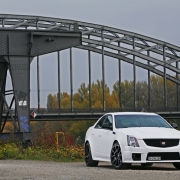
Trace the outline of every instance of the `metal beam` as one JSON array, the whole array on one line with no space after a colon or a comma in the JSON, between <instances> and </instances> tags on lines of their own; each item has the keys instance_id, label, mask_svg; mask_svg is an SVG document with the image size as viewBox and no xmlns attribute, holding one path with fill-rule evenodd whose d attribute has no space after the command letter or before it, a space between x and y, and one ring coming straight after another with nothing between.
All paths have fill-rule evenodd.
<instances>
[{"instance_id":1,"label":"metal beam","mask_svg":"<svg viewBox=\"0 0 180 180\"><path fill-rule=\"evenodd\" d=\"M61 104L60 91L60 85L61 85L60 81L61 83L60 78L60 51L57 52L58 57L57 61L58 71L58 103L59 113L61 108Z\"/></svg>"},{"instance_id":2,"label":"metal beam","mask_svg":"<svg viewBox=\"0 0 180 180\"><path fill-rule=\"evenodd\" d=\"M102 97L103 102L102 105L103 103L103 111L105 111L105 76L104 61L104 47L102 44L102 85L103 99ZM103 37L104 31L102 27L101 34L102 42L104 39L104 35Z\"/></svg>"},{"instance_id":3,"label":"metal beam","mask_svg":"<svg viewBox=\"0 0 180 180\"><path fill-rule=\"evenodd\" d=\"M71 107L71 111L73 111L73 78L72 65L72 48L70 48L70 90L71 98L70 99L71 103L70 101Z\"/></svg>"},{"instance_id":4,"label":"metal beam","mask_svg":"<svg viewBox=\"0 0 180 180\"><path fill-rule=\"evenodd\" d=\"M91 54L89 49L88 51L88 61L89 75L89 103L90 111L92 108L92 96L91 83ZM90 35L88 35L89 40L90 39Z\"/></svg>"},{"instance_id":5,"label":"metal beam","mask_svg":"<svg viewBox=\"0 0 180 180\"><path fill-rule=\"evenodd\" d=\"M35 16L19 15L1 14L0 17L0 19L4 20L6 25L14 25L18 23L13 19L22 20L30 20L33 22L27 24L31 27L35 27L36 26L36 22L37 18L41 23L39 23L39 28L47 28L51 26L52 23L56 23L72 24L75 22L76 22L81 26L88 28L99 29L101 29L102 25L94 24L86 22L77 21L65 19L55 18L47 17ZM156 39L139 34L123 30L106 26L104 26L104 29L107 31L114 33L125 35L133 37L135 36L137 38L145 41L154 43L158 44L162 44L165 42ZM180 51L180 48L174 45L167 43L166 46L172 49L174 49L178 51ZM6 20L7 18L7 22ZM49 22L53 22L51 23ZM11 20L12 19L14 20Z\"/></svg>"},{"instance_id":6,"label":"metal beam","mask_svg":"<svg viewBox=\"0 0 180 180\"><path fill-rule=\"evenodd\" d=\"M163 56L163 52L162 51L155 48L152 48L151 51L158 54ZM121 42L128 45L132 45L132 41L126 40L126 38L122 39L121 38ZM143 49L147 47L147 46L144 45L137 42L135 42L136 47ZM105 34L104 34L104 38L107 39L113 40L115 38L109 35ZM174 59L174 55L170 54L171 53L166 52L166 57L168 57ZM102 36L98 33L91 33L92 36L100 37ZM163 46L163 44L158 44L159 47L159 45Z\"/></svg>"},{"instance_id":7,"label":"metal beam","mask_svg":"<svg viewBox=\"0 0 180 180\"><path fill-rule=\"evenodd\" d=\"M179 111L180 106L179 101L179 86L180 85L176 84L176 89L177 93L176 91L177 95L177 108ZM179 68L179 64L180 63L176 62L176 68ZM176 73L176 78L179 79L179 75L180 74Z\"/></svg>"},{"instance_id":8,"label":"metal beam","mask_svg":"<svg viewBox=\"0 0 180 180\"><path fill-rule=\"evenodd\" d=\"M92 29L87 31L82 31L82 35L87 34L94 31L96 29Z\"/></svg>"},{"instance_id":9,"label":"metal beam","mask_svg":"<svg viewBox=\"0 0 180 180\"><path fill-rule=\"evenodd\" d=\"M164 107L166 111L167 105L167 89L166 76L166 56L165 52L166 54L165 49L165 44L163 47L163 60L165 64L164 69Z\"/></svg>"},{"instance_id":10,"label":"metal beam","mask_svg":"<svg viewBox=\"0 0 180 180\"><path fill-rule=\"evenodd\" d=\"M46 30L50 30L58 28L61 26L62 26L62 24L58 24L58 25L48 27L47 29L46 27Z\"/></svg>"},{"instance_id":11,"label":"metal beam","mask_svg":"<svg viewBox=\"0 0 180 180\"><path fill-rule=\"evenodd\" d=\"M154 73L163 77L164 75L164 73L159 70L152 67L153 66L149 66L146 64L144 64L140 62L136 61L136 66L149 70ZM106 51L104 51L104 55L111 57L118 58L122 58L120 59L128 63L133 64L133 63L132 59L122 56L121 56L118 54ZM78 48L86 50L88 50L101 54L102 52L102 50L100 49L98 49L82 45L81 45L79 46L78 47ZM166 77L168 79L171 81L176 82L174 83L180 84L180 80L175 78L176 77L171 76L167 74Z\"/></svg>"},{"instance_id":12,"label":"metal beam","mask_svg":"<svg viewBox=\"0 0 180 180\"><path fill-rule=\"evenodd\" d=\"M68 32L56 32L46 31L46 32L38 30L22 30L18 29L14 30L8 29L10 30L0 29L1 38L0 40L0 44L4 44L5 45L0 48L0 55L5 56L31 56L33 57L49 53L54 52L72 47L74 47L81 44L81 33L79 32L72 32L74 31ZM7 42L7 41L7 35L10 39L9 44L9 53L7 48L8 47Z\"/></svg>"},{"instance_id":13,"label":"metal beam","mask_svg":"<svg viewBox=\"0 0 180 180\"><path fill-rule=\"evenodd\" d=\"M14 100L14 95L13 97L10 104L9 109L4 120L3 125L0 126L0 132L3 132L5 125L7 121L8 116L13 104ZM14 118L14 125L16 121L15 120ZM14 131L17 130L19 129L14 129ZM16 112L15 115L16 117ZM17 126L16 128L18 128ZM11 115L12 117L12 114Z\"/></svg>"},{"instance_id":14,"label":"metal beam","mask_svg":"<svg viewBox=\"0 0 180 180\"><path fill-rule=\"evenodd\" d=\"M179 62L180 60L180 58L175 58L177 59L171 59L166 61L166 63L171 64L175 62Z\"/></svg>"},{"instance_id":15,"label":"metal beam","mask_svg":"<svg viewBox=\"0 0 180 180\"><path fill-rule=\"evenodd\" d=\"M39 67L39 56L37 56L37 92L38 106L38 113L40 109L40 80Z\"/></svg>"},{"instance_id":16,"label":"metal beam","mask_svg":"<svg viewBox=\"0 0 180 180\"><path fill-rule=\"evenodd\" d=\"M19 27L28 23L28 21L24 21L22 22L21 22L10 27L8 28L12 29L15 29Z\"/></svg>"},{"instance_id":17,"label":"metal beam","mask_svg":"<svg viewBox=\"0 0 180 180\"><path fill-rule=\"evenodd\" d=\"M0 128L2 124L2 114L3 110L4 102L2 95L3 94L4 96L6 92L5 91L6 82L7 72L8 65L4 58L0 58Z\"/></svg>"},{"instance_id":18,"label":"metal beam","mask_svg":"<svg viewBox=\"0 0 180 180\"><path fill-rule=\"evenodd\" d=\"M122 36L124 37L115 38L109 41L104 41L108 43L116 42L119 41L117 42L121 41L121 40L126 38L126 36Z\"/></svg>"},{"instance_id":19,"label":"metal beam","mask_svg":"<svg viewBox=\"0 0 180 180\"><path fill-rule=\"evenodd\" d=\"M135 55L133 55L133 73L134 87L134 92L133 90L134 96L134 110L136 110L136 64ZM133 50L135 50L135 36L133 39Z\"/></svg>"},{"instance_id":20,"label":"metal beam","mask_svg":"<svg viewBox=\"0 0 180 180\"><path fill-rule=\"evenodd\" d=\"M175 58L177 59L170 59L165 61L167 62L164 62L164 65L171 64L175 62L179 62L180 60L180 58ZM156 67L160 65L158 65L153 65L153 67Z\"/></svg>"},{"instance_id":21,"label":"metal beam","mask_svg":"<svg viewBox=\"0 0 180 180\"><path fill-rule=\"evenodd\" d=\"M150 74L150 70L148 70L148 104L149 110L151 107L151 83ZM147 54L149 56L150 56L150 52L148 49ZM150 66L150 61L146 61L148 62L148 66Z\"/></svg>"},{"instance_id":22,"label":"metal beam","mask_svg":"<svg viewBox=\"0 0 180 180\"><path fill-rule=\"evenodd\" d=\"M122 59L118 58L118 65L119 79L119 84L118 82L119 86L119 93L118 91L119 97L119 106L121 110L122 108L122 95L121 82L121 60ZM120 46L120 42L118 42L118 46ZM120 51L117 52L120 53Z\"/></svg>"},{"instance_id":23,"label":"metal beam","mask_svg":"<svg viewBox=\"0 0 180 180\"><path fill-rule=\"evenodd\" d=\"M119 41L118 42L126 38L126 36L122 36L124 37L115 38L111 40L107 41L108 40L102 40L102 42L110 44L113 42ZM91 45L91 46L96 47L102 46L100 45L93 45L95 44Z\"/></svg>"},{"instance_id":24,"label":"metal beam","mask_svg":"<svg viewBox=\"0 0 180 180\"><path fill-rule=\"evenodd\" d=\"M134 51L140 52L147 51L157 47L159 45L153 45L155 46L151 46L143 49L137 50Z\"/></svg>"},{"instance_id":25,"label":"metal beam","mask_svg":"<svg viewBox=\"0 0 180 180\"><path fill-rule=\"evenodd\" d=\"M137 52L133 50L130 50L126 48L116 46L112 44L104 43L104 44L100 42L96 42L96 40L88 40L87 38L83 38L83 41L91 44L93 43L97 43L95 44L100 43L98 44L102 46L103 45L105 46L103 47L111 48L109 49L118 50L116 51L120 50L122 52L127 53L133 55L135 55L137 57L142 58L142 60L148 60L153 63L163 66L164 66L164 62L154 58L150 57L148 57L148 56L141 53ZM166 64L166 68L167 68L175 72L176 72L180 73L180 70L175 67L170 65L171 64ZM136 47L136 43L134 43L135 45ZM120 54L123 56L125 55ZM133 47L133 44L132 45Z\"/></svg>"}]
</instances>

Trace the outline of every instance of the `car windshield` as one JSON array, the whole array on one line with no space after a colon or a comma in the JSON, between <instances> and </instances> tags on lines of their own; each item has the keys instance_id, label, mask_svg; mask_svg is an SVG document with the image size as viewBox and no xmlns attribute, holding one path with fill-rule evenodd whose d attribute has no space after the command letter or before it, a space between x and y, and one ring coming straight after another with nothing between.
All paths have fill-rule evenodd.
<instances>
[{"instance_id":1,"label":"car windshield","mask_svg":"<svg viewBox=\"0 0 180 180\"><path fill-rule=\"evenodd\" d=\"M135 115L115 115L115 124L116 128L120 128L137 127L159 127L168 128L172 128L164 119L157 115L137 115L133 114Z\"/></svg>"}]
</instances>

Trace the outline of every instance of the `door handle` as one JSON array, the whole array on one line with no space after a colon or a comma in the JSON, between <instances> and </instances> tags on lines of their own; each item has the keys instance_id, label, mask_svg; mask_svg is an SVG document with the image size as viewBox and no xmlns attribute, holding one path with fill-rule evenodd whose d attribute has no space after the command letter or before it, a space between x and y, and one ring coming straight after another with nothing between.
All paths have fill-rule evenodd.
<instances>
[{"instance_id":1,"label":"door handle","mask_svg":"<svg viewBox=\"0 0 180 180\"><path fill-rule=\"evenodd\" d=\"M93 133L92 135L94 135Z\"/></svg>"}]
</instances>

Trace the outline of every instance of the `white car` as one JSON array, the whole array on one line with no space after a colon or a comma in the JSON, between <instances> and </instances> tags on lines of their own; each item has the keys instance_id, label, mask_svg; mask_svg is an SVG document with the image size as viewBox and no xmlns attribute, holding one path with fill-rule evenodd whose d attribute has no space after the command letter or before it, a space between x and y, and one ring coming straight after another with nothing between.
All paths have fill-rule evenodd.
<instances>
[{"instance_id":1,"label":"white car","mask_svg":"<svg viewBox=\"0 0 180 180\"><path fill-rule=\"evenodd\" d=\"M116 113L108 113L104 115L91 127L87 130L85 140L85 161L87 166L97 166L99 161L106 161L111 162L112 166L116 169L125 169L130 167L132 163L139 163L143 166L150 166L154 163L167 162L171 162L178 169L180 169L180 132L174 128L178 128L177 124L173 123L172 122L172 126L165 120L160 116L154 113L143 113L145 112L137 113L133 112L129 113L125 112L118 112Z\"/></svg>"}]
</instances>

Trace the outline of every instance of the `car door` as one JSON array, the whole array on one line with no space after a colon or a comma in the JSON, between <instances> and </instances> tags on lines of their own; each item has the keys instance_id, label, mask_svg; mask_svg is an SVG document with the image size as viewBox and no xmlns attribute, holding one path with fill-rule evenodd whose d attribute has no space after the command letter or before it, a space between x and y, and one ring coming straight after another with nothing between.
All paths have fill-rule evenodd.
<instances>
[{"instance_id":1,"label":"car door","mask_svg":"<svg viewBox=\"0 0 180 180\"><path fill-rule=\"evenodd\" d=\"M107 116L103 116L97 123L94 128L91 134L92 138L92 144L91 147L93 152L94 150L94 155L97 157L99 157L99 132L102 128L102 125L106 117Z\"/></svg>"},{"instance_id":2,"label":"car door","mask_svg":"<svg viewBox=\"0 0 180 180\"><path fill-rule=\"evenodd\" d=\"M114 140L115 136L114 138L113 127L113 119L112 115L108 114L110 115L106 115L106 117L104 121L102 122L108 124L109 123L111 125L112 129L104 128L102 127L99 131L99 138L98 142L99 146L99 154L101 158L109 159L110 158L110 154L112 146L112 144Z\"/></svg>"}]
</instances>

